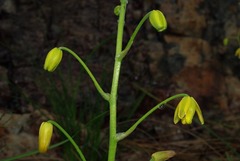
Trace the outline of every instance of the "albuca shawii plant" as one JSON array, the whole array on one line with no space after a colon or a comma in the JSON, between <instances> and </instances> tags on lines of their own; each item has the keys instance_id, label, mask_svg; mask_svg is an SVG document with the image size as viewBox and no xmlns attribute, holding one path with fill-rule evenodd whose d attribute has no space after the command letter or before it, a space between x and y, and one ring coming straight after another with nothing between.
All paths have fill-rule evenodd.
<instances>
[{"instance_id":1,"label":"albuca shawii plant","mask_svg":"<svg viewBox=\"0 0 240 161\"><path fill-rule=\"evenodd\" d=\"M161 11L157 10L153 10L149 12L144 16L135 29L128 42L125 48L122 47L123 33L124 29L125 15L127 3L127 0L120 0L120 4L114 10L114 12L118 17L117 37L116 42L116 50L114 62L114 67L112 80L111 91L108 92L104 91L88 67L84 62L75 52L70 49L66 47L56 47L51 50L48 54L45 61L44 69L52 73L58 66L62 59L63 52L69 53L76 58L81 65L87 73L93 82L96 88L99 93L105 100L109 102L109 109L110 113L109 117L109 140L108 157L108 161L115 161L116 153L117 146L118 142L122 140L128 136L136 129L139 124L143 121L151 114L163 105L174 99L182 98L177 107L175 111L173 122L176 124L180 121L184 124L191 124L196 111L201 124L204 124L204 121L201 110L198 104L194 98L184 93L175 95L168 98L159 103L153 107L124 132L117 132L117 99L118 87L121 64L124 58L127 54L131 47L135 38L141 27L148 18L150 23L158 32L164 31L167 27L167 22L164 15ZM53 131L53 126L59 129L67 138L72 144L75 148L78 154L82 161L86 161L87 160L81 150L79 145L77 145L70 135L56 122L52 120L41 123L39 131L39 152L43 153L47 152L48 147L50 143ZM163 161L167 160L175 155L175 152L171 150L167 150L165 151L159 151L152 154L150 161Z\"/></svg>"}]
</instances>

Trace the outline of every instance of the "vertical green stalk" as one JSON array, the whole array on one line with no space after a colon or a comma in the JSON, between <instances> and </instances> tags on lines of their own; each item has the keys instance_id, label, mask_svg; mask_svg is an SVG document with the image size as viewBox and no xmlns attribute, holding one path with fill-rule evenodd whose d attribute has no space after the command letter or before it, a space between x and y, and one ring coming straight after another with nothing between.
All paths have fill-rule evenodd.
<instances>
[{"instance_id":1,"label":"vertical green stalk","mask_svg":"<svg viewBox=\"0 0 240 161\"><path fill-rule=\"evenodd\" d=\"M108 161L115 161L116 150L117 146L117 139L116 135L117 131L116 132L117 120L117 112L116 114L117 108L117 95L119 78L121 65L121 60L118 59L119 56L122 51L122 45L123 33L125 18L125 14L126 10L127 0L121 0L121 5L119 18L118 23L118 27L116 45L116 51L114 67L113 75L112 84L109 102L110 110L110 122L109 129L110 127L109 136L109 146L108 157Z\"/></svg>"}]
</instances>

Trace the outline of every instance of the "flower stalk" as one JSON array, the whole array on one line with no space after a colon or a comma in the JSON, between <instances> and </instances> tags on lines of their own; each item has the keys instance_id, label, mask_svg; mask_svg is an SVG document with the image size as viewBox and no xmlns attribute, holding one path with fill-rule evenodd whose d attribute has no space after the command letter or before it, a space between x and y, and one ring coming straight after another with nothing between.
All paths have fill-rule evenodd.
<instances>
[{"instance_id":1,"label":"flower stalk","mask_svg":"<svg viewBox=\"0 0 240 161\"><path fill-rule=\"evenodd\" d=\"M50 120L47 122L53 125L57 128L64 134L74 147L79 155L79 157L80 157L82 161L86 161L86 159L81 150L77 144L69 134L62 128L59 124L52 120Z\"/></svg>"},{"instance_id":2,"label":"flower stalk","mask_svg":"<svg viewBox=\"0 0 240 161\"><path fill-rule=\"evenodd\" d=\"M69 53L74 57L75 57L85 70L93 82L96 88L100 94L105 100L109 100L109 94L105 92L104 91L101 86L100 86L98 82L88 67L85 63L75 52L70 49L66 47L59 47L60 50L63 50Z\"/></svg>"},{"instance_id":3,"label":"flower stalk","mask_svg":"<svg viewBox=\"0 0 240 161\"><path fill-rule=\"evenodd\" d=\"M122 51L123 32L125 20L125 14L126 10L127 0L121 0L120 11L118 23L117 34L116 46L115 57L114 68L111 91L110 95L109 104L110 111L109 128L109 144L108 157L108 161L115 161L115 158L117 146L117 121L117 95L119 78L121 66L121 60L118 59Z\"/></svg>"},{"instance_id":4,"label":"flower stalk","mask_svg":"<svg viewBox=\"0 0 240 161\"><path fill-rule=\"evenodd\" d=\"M181 97L188 96L187 94L183 93L182 94L178 94L170 97L159 103L155 106L152 108L146 113L136 122L125 132L121 133L120 132L117 138L118 141L122 140L131 134L137 127L141 122L142 124L142 120L143 121L150 115L160 107L163 105L168 103L168 102Z\"/></svg>"},{"instance_id":5,"label":"flower stalk","mask_svg":"<svg viewBox=\"0 0 240 161\"><path fill-rule=\"evenodd\" d=\"M121 61L126 55L130 49L132 45L137 34L146 20L149 18L149 14L152 12L148 12L141 20L138 24L130 38L125 48L119 55L118 59Z\"/></svg>"}]
</instances>

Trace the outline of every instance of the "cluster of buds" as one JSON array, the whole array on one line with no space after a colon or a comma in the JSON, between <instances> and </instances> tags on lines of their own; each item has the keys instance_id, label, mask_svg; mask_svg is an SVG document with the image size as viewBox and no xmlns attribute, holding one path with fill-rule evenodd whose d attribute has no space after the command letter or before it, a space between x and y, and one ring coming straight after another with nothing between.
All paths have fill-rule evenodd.
<instances>
[{"instance_id":1,"label":"cluster of buds","mask_svg":"<svg viewBox=\"0 0 240 161\"><path fill-rule=\"evenodd\" d=\"M175 124L179 122L181 120L182 124L191 124L196 111L201 124L204 124L204 121L201 110L198 104L193 97L191 97L187 95L188 96L184 96L177 106L174 115L174 120L173 120ZM50 144L53 131L53 125L49 122L43 122L40 127L39 132L39 152L44 154L47 150ZM49 51L49 52L46 57L44 65L44 69L50 72L52 72L56 69L60 62L61 62L63 53L61 49L56 47ZM149 20L152 26L159 32L164 31L167 27L167 23L165 18L162 12L158 10L154 10L150 12L149 16ZM157 152L152 155L151 161L163 161L167 160L175 155L175 151L160 151L162 152ZM119 15L120 10L120 6L117 6L114 11L116 15ZM236 56L240 57L240 47L236 52Z\"/></svg>"}]
</instances>

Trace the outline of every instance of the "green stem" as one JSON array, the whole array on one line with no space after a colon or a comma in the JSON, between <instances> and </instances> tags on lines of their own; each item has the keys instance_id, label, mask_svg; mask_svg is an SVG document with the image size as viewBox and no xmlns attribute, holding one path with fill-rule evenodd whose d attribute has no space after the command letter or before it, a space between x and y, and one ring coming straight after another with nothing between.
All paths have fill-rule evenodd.
<instances>
[{"instance_id":1,"label":"green stem","mask_svg":"<svg viewBox=\"0 0 240 161\"><path fill-rule=\"evenodd\" d=\"M82 152L79 147L69 134L62 128L59 124L52 120L47 121L52 124L60 130L67 138L75 148L80 157L82 161L86 161L86 160Z\"/></svg>"},{"instance_id":2,"label":"green stem","mask_svg":"<svg viewBox=\"0 0 240 161\"><path fill-rule=\"evenodd\" d=\"M118 23L118 27L116 45L116 51L114 67L113 74L112 85L111 90L109 103L110 109L109 136L109 146L108 157L108 161L115 161L115 159L117 144L116 134L117 114L116 109L117 111L117 95L119 78L121 65L121 60L117 59L122 50L123 28L124 29L125 14L126 10L127 0L121 0L121 5L119 18Z\"/></svg>"},{"instance_id":3,"label":"green stem","mask_svg":"<svg viewBox=\"0 0 240 161\"><path fill-rule=\"evenodd\" d=\"M83 67L88 74L92 80L96 88L100 94L104 99L108 101L109 99L109 94L103 91L103 90L92 73L90 70L81 58L74 52L70 49L66 47L59 47L59 49L67 51L69 53L74 56Z\"/></svg>"},{"instance_id":4,"label":"green stem","mask_svg":"<svg viewBox=\"0 0 240 161\"><path fill-rule=\"evenodd\" d=\"M118 58L120 60L121 60L125 57L132 45L137 34L145 21L148 19L150 12L148 12L141 20L135 29L128 42L125 48L121 53Z\"/></svg>"},{"instance_id":5,"label":"green stem","mask_svg":"<svg viewBox=\"0 0 240 161\"><path fill-rule=\"evenodd\" d=\"M160 107L165 104L166 104L170 101L177 98L186 96L189 94L185 94L183 92L182 94L178 94L170 97L161 102L155 106L146 113L135 123L125 132L121 133L120 132L117 136L117 141L119 141L125 138L131 134L141 122L145 120L146 118Z\"/></svg>"}]
</instances>

